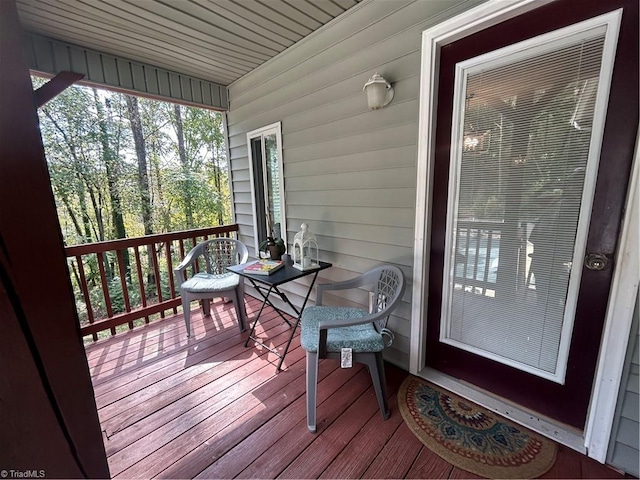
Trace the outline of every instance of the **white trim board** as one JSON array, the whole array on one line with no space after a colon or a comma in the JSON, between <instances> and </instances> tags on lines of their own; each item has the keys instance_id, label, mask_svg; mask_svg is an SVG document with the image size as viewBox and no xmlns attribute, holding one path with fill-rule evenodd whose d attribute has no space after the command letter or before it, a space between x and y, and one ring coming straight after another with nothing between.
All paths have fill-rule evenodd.
<instances>
[{"instance_id":1,"label":"white trim board","mask_svg":"<svg viewBox=\"0 0 640 480\"><path fill-rule=\"evenodd\" d=\"M228 114L225 110L222 114L223 132L225 140L225 149L228 178L228 186L230 194L231 204L230 212L233 223L237 224L237 221L235 207L235 196L233 186L232 171L230 149L230 141L228 127ZM240 241L240 233L238 230L236 238Z\"/></svg>"},{"instance_id":2,"label":"white trim board","mask_svg":"<svg viewBox=\"0 0 640 480\"><path fill-rule=\"evenodd\" d=\"M504 414L541 434L548 436L580 452L587 450L589 456L601 462L605 461L620 380L638 286L638 251L640 242L638 176L639 151L637 145L631 182L625 210L624 225L618 251L618 266L614 273L593 393L584 434L579 436L569 427L535 417L528 412L493 397L448 376L442 386L471 399L494 411ZM444 46L466 36L549 3L552 0L492 0L423 32L422 45L422 72L429 71L431 75L422 75L420 81L419 133L416 196L416 209L410 350L409 361L411 374L443 379L442 373L435 376L425 369L426 357L426 327L422 320L427 315L431 209L431 197L433 180L431 159L435 148L435 114L437 106L439 51Z\"/></svg>"},{"instance_id":3,"label":"white trim board","mask_svg":"<svg viewBox=\"0 0 640 480\"><path fill-rule=\"evenodd\" d=\"M606 459L616 406L629 338L640 278L640 132L639 128L625 212L613 279L605 321L605 325L585 432L585 443L589 452L589 456L603 463Z\"/></svg>"}]
</instances>

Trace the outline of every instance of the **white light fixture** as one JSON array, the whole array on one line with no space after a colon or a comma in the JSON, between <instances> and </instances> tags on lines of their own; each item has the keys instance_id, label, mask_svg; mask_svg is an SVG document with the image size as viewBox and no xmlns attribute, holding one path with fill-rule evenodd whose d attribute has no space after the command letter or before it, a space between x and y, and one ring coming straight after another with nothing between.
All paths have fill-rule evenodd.
<instances>
[{"instance_id":1,"label":"white light fixture","mask_svg":"<svg viewBox=\"0 0 640 480\"><path fill-rule=\"evenodd\" d=\"M375 73L364 85L363 90L367 95L368 105L370 109L379 109L389 104L394 96L394 90L390 83L385 80L379 73Z\"/></svg>"},{"instance_id":2,"label":"white light fixture","mask_svg":"<svg viewBox=\"0 0 640 480\"><path fill-rule=\"evenodd\" d=\"M318 250L318 245L314 234L310 232L308 224L304 223L301 226L301 231L295 235L293 246L293 267L303 271L313 269L319 267Z\"/></svg>"}]
</instances>

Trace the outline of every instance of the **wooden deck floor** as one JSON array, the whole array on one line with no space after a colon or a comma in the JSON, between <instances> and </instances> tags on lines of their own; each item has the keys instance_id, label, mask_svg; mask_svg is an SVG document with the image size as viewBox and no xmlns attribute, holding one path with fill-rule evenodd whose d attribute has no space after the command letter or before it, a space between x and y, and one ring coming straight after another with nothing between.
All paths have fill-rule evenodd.
<instances>
[{"instance_id":1,"label":"wooden deck floor","mask_svg":"<svg viewBox=\"0 0 640 480\"><path fill-rule=\"evenodd\" d=\"M204 318L195 310L191 313L194 337L187 341L182 315L173 316L127 333L90 345L86 348L111 475L118 478L479 478L446 462L422 445L405 425L396 406L396 391L407 373L393 366L387 366L387 378L392 414L390 420L382 421L367 371L362 368L340 369L335 361L322 361L319 368L318 407L318 434L309 433L306 426L305 393L305 356L296 336L280 373L276 374L277 357L264 348L243 345L248 333L239 333L231 305L217 301L212 306L212 317ZM620 478L618 473L562 446L556 464L544 477L550 478ZM266 311L257 332L267 337L272 347L282 349L288 337L288 326L272 311ZM247 296L248 315L252 320L260 305L257 300Z\"/></svg>"}]
</instances>

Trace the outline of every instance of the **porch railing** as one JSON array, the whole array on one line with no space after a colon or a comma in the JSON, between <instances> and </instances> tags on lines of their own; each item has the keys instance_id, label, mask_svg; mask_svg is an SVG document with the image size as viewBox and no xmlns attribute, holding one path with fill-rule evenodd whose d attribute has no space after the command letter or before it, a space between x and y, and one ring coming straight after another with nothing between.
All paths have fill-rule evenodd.
<instances>
[{"instance_id":1,"label":"porch railing","mask_svg":"<svg viewBox=\"0 0 640 480\"><path fill-rule=\"evenodd\" d=\"M496 279L501 233L503 222L479 221L458 221L457 226L455 263L454 270L454 280L457 284L474 287L480 289L480 293L485 293L487 289L495 290Z\"/></svg>"},{"instance_id":2,"label":"porch railing","mask_svg":"<svg viewBox=\"0 0 640 480\"><path fill-rule=\"evenodd\" d=\"M163 318L168 310L176 314L181 301L173 277L173 266L178 264L189 250L200 241L223 236L236 236L238 224L167 233L72 246L65 248L80 321L82 336L92 335L94 341L98 339L98 333L109 329L112 336L118 332L117 326L128 325L129 330L134 328L134 323L149 323L151 316L158 315Z\"/></svg>"}]
</instances>

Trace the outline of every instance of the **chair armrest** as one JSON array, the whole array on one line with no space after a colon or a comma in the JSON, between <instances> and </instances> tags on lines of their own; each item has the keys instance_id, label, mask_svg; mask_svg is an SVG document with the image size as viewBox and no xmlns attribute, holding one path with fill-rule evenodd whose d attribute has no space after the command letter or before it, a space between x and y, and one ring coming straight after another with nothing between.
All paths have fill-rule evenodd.
<instances>
[{"instance_id":1,"label":"chair armrest","mask_svg":"<svg viewBox=\"0 0 640 480\"><path fill-rule=\"evenodd\" d=\"M190 265L194 263L201 250L199 245L191 249L179 265L174 268L174 277L175 281L178 286L186 280L184 272Z\"/></svg>"}]
</instances>

